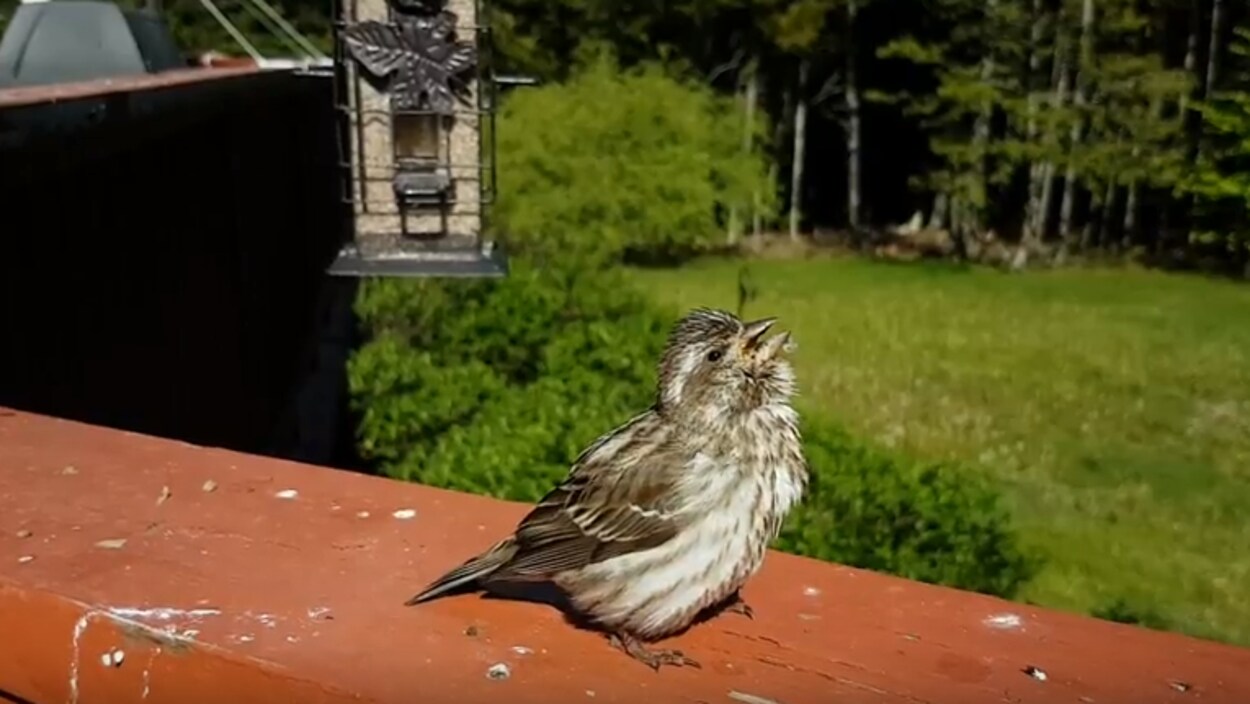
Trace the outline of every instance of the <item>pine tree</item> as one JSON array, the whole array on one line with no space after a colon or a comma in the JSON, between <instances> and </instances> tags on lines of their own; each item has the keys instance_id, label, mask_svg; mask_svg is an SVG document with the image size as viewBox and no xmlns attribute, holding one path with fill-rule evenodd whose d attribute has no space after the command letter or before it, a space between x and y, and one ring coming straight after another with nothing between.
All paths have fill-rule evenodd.
<instances>
[{"instance_id":1,"label":"pine tree","mask_svg":"<svg viewBox=\"0 0 1250 704\"><path fill-rule=\"evenodd\" d=\"M1196 230L1194 236L1202 243L1218 243L1228 252L1233 261L1243 266L1243 274L1250 279L1250 86L1250 28L1238 27L1233 30L1235 40L1229 48L1234 78L1228 82L1237 88L1212 91L1207 101L1198 107L1209 138L1208 148L1204 150L1192 175L1181 184L1182 190L1196 195L1199 220L1206 225Z\"/></svg>"},{"instance_id":2,"label":"pine tree","mask_svg":"<svg viewBox=\"0 0 1250 704\"><path fill-rule=\"evenodd\" d=\"M947 206L952 230L960 239L984 231L990 214L991 190L1009 181L1013 154L993 131L995 116L1008 109L1020 92L1020 76L1010 69L1027 51L1028 33L1018 31L1024 18L1019 0L939 0L952 29L946 41L925 42L912 37L901 37L878 50L881 57L904 59L934 74L937 87L933 93L889 96L873 93L873 99L905 103L907 113L917 116L930 132L930 147L941 165L916 181L917 185L934 191Z\"/></svg>"}]
</instances>

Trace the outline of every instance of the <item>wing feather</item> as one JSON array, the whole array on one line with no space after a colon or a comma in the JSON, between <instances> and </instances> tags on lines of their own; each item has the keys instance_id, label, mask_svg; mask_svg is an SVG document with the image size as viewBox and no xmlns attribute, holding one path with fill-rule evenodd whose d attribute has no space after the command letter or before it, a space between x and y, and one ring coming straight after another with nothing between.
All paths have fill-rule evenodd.
<instances>
[{"instance_id":1,"label":"wing feather","mask_svg":"<svg viewBox=\"0 0 1250 704\"><path fill-rule=\"evenodd\" d=\"M594 451L606 446L609 437L596 441L592 451L585 453L566 480L549 492L521 522L515 533L517 551L513 558L492 575L493 580L528 580L545 579L561 571L579 568L618 556L658 547L678 534L686 519L671 488L676 473L663 466L668 458L662 449L647 453L633 466L623 470L619 457L603 455Z\"/></svg>"}]
</instances>

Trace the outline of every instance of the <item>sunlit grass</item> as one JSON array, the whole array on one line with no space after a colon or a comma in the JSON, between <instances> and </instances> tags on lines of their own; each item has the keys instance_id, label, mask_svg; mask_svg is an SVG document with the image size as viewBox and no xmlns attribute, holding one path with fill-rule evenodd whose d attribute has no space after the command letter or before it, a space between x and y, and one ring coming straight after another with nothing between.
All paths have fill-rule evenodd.
<instances>
[{"instance_id":1,"label":"sunlit grass","mask_svg":"<svg viewBox=\"0 0 1250 704\"><path fill-rule=\"evenodd\" d=\"M1157 614L1169 628L1250 645L1250 374L1250 285L1134 270L1068 270L1017 275L939 265L895 265L846 259L753 261L748 267L760 294L746 309L746 315L778 315L800 344L796 356L804 406L832 414L854 430L919 458L956 460L999 479L1028 542L1047 556L1048 566L1021 594L1022 600L1089 613L1120 600L1134 611ZM736 309L739 261L707 260L674 270L635 270L636 278L662 302L680 306L713 305Z\"/></svg>"}]
</instances>

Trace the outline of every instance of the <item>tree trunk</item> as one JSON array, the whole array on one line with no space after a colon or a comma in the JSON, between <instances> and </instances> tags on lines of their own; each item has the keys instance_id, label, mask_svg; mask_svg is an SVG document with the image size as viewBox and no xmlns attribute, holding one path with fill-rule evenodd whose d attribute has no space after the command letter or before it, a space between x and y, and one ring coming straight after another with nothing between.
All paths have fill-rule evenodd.
<instances>
[{"instance_id":1,"label":"tree trunk","mask_svg":"<svg viewBox=\"0 0 1250 704\"><path fill-rule=\"evenodd\" d=\"M742 148L744 152L749 155L754 149L755 115L758 101L760 77L758 60L752 59L750 66L750 74L746 92L744 109L745 115L745 122ZM753 196L752 213L754 220L757 209L754 202L758 200L758 191Z\"/></svg>"},{"instance_id":2,"label":"tree trunk","mask_svg":"<svg viewBox=\"0 0 1250 704\"><path fill-rule=\"evenodd\" d=\"M1061 110L1066 104L1072 78L1068 57L1067 43L1056 36L1056 42L1052 83L1056 87L1053 102L1054 109ZM1037 231L1043 239L1048 228L1054 193L1056 165L1054 159L1048 159L1043 166L1042 191L1038 211ZM1055 140L1055 146L1061 146L1061 138Z\"/></svg>"},{"instance_id":3,"label":"tree trunk","mask_svg":"<svg viewBox=\"0 0 1250 704\"><path fill-rule=\"evenodd\" d=\"M1075 206L1076 175L1074 167L1069 160L1064 177L1064 189L1060 207L1059 236L1062 244L1067 245L1071 242L1073 232L1072 225Z\"/></svg>"},{"instance_id":4,"label":"tree trunk","mask_svg":"<svg viewBox=\"0 0 1250 704\"><path fill-rule=\"evenodd\" d=\"M731 247L736 244L740 230L739 219L739 207L736 201L730 203L728 213L726 224L726 244Z\"/></svg>"},{"instance_id":5,"label":"tree trunk","mask_svg":"<svg viewBox=\"0 0 1250 704\"><path fill-rule=\"evenodd\" d=\"M1140 185L1140 179L1134 177L1129 180L1127 187L1125 210L1122 226L1122 245L1126 248L1130 248L1138 243L1137 228L1139 222L1138 211L1140 207L1139 189ZM1163 100L1155 99L1152 104L1150 113L1151 119L1157 121L1161 119L1163 112ZM1132 166L1136 172L1137 162L1141 156L1141 143L1135 143L1131 152Z\"/></svg>"},{"instance_id":6,"label":"tree trunk","mask_svg":"<svg viewBox=\"0 0 1250 704\"><path fill-rule=\"evenodd\" d=\"M1098 224L1098 246L1105 249L1112 241L1113 232L1111 227L1112 219L1119 191L1117 182L1114 178L1109 181L1103 201L1103 206L1099 213Z\"/></svg>"},{"instance_id":7,"label":"tree trunk","mask_svg":"<svg viewBox=\"0 0 1250 704\"><path fill-rule=\"evenodd\" d=\"M966 236L964 210L961 198L957 195L949 197L950 228L952 235L956 238L962 238Z\"/></svg>"},{"instance_id":8,"label":"tree trunk","mask_svg":"<svg viewBox=\"0 0 1250 704\"><path fill-rule=\"evenodd\" d=\"M806 123L808 104L806 91L810 62L805 56L799 64L795 106L790 208L789 221L789 230L791 239L797 241L799 237L802 195L802 185L805 151Z\"/></svg>"},{"instance_id":9,"label":"tree trunk","mask_svg":"<svg viewBox=\"0 0 1250 704\"><path fill-rule=\"evenodd\" d=\"M1026 141L1029 146L1035 144L1038 138L1037 115L1039 109L1037 93L1031 89L1034 78L1040 70L1041 62L1041 52L1040 47L1045 16L1043 9L1042 0L1033 0L1032 9L1034 16L1030 32L1027 73L1022 83L1028 97L1027 102ZM1043 164L1032 162L1029 166L1028 198L1021 237L1013 257L1012 269L1021 269L1026 266L1029 253L1042 238L1038 228L1042 191Z\"/></svg>"},{"instance_id":10,"label":"tree trunk","mask_svg":"<svg viewBox=\"0 0 1250 704\"><path fill-rule=\"evenodd\" d=\"M1128 167L1131 173L1126 185L1126 197L1125 210L1121 224L1122 228L1120 246L1126 250L1131 249L1136 242L1137 212L1139 205L1139 193L1140 179L1137 174L1142 152L1142 141L1134 137ZM1136 34L1131 42L1136 55L1145 55L1149 50L1142 34ZM1152 100L1149 112L1150 119L1156 122L1162 118L1163 104L1161 98Z\"/></svg>"},{"instance_id":11,"label":"tree trunk","mask_svg":"<svg viewBox=\"0 0 1250 704\"><path fill-rule=\"evenodd\" d=\"M940 192L934 196L934 200L927 228L936 230L943 229L946 224L949 198L946 192Z\"/></svg>"},{"instance_id":12,"label":"tree trunk","mask_svg":"<svg viewBox=\"0 0 1250 704\"><path fill-rule=\"evenodd\" d=\"M754 118L758 94L758 87L759 73L756 59L752 59L747 63L746 70L747 75L743 95L744 125L742 144L742 151L748 155L753 147ZM731 206L727 236L727 243L732 246L736 243L740 232L737 203Z\"/></svg>"},{"instance_id":13,"label":"tree trunk","mask_svg":"<svg viewBox=\"0 0 1250 704\"><path fill-rule=\"evenodd\" d=\"M978 181L982 196L980 200L984 202L984 196L988 191L988 186L986 182L986 159L993 108L993 104L987 100L982 106L981 110L974 124L973 135L974 154L978 154L981 165L981 172L978 176ZM993 76L995 69L995 64L993 54L987 46L980 67L980 79L982 83L989 83ZM978 233L984 229L980 211L970 216L974 219L971 228L975 229ZM992 17L997 5L996 0L986 0L986 18ZM982 206L968 206L980 208ZM961 212L965 209L961 207Z\"/></svg>"},{"instance_id":14,"label":"tree trunk","mask_svg":"<svg viewBox=\"0 0 1250 704\"><path fill-rule=\"evenodd\" d=\"M774 150L779 150L784 138L786 125L792 121L793 103L793 92L788 86L782 89L782 106L780 118L774 124L772 145ZM781 160L781 155L779 151L774 151L775 157L771 159L768 169L768 183L776 187L781 186L779 171L779 167ZM778 222L774 219L769 226L776 227Z\"/></svg>"},{"instance_id":15,"label":"tree trunk","mask_svg":"<svg viewBox=\"0 0 1250 704\"><path fill-rule=\"evenodd\" d=\"M1207 61L1203 95L1204 99L1210 99L1213 93L1218 87L1218 82L1220 65L1221 41L1224 17L1223 0L1212 0L1212 9ZM1200 119L1195 122L1191 135L1192 143L1195 147L1193 151L1194 162L1202 162L1206 147L1202 139L1202 123ZM1192 239L1194 228L1193 216L1191 211L1190 216L1190 234ZM1192 199L1187 199L1187 205L1192 206Z\"/></svg>"},{"instance_id":16,"label":"tree trunk","mask_svg":"<svg viewBox=\"0 0 1250 704\"><path fill-rule=\"evenodd\" d=\"M847 143L847 213L849 230L854 234L860 230L861 177L861 129L860 96L857 74L857 46L855 40L857 12L857 0L847 0L846 75L845 96L848 122Z\"/></svg>"},{"instance_id":17,"label":"tree trunk","mask_svg":"<svg viewBox=\"0 0 1250 704\"><path fill-rule=\"evenodd\" d=\"M1099 195L1091 191L1088 216L1083 225L1079 249L1082 251L1088 251L1093 242L1096 224L1102 220L1103 204Z\"/></svg>"},{"instance_id":18,"label":"tree trunk","mask_svg":"<svg viewBox=\"0 0 1250 704\"><path fill-rule=\"evenodd\" d=\"M1179 101L1179 115L1186 139L1185 159L1187 164L1191 166L1195 163L1199 150L1201 123L1198 115L1191 110L1191 101L1194 96L1203 86L1202 76L1198 73L1198 49L1202 23L1202 0L1189 0L1190 13L1185 55L1183 64L1186 75L1195 79L1190 90L1182 94ZM1183 193L1178 204L1170 200L1163 207L1163 220L1165 224L1160 229L1158 246L1160 252L1169 245L1171 240L1170 229L1166 224L1171 222L1170 211L1174 205L1184 219L1188 219L1194 202L1193 193Z\"/></svg>"},{"instance_id":19,"label":"tree trunk","mask_svg":"<svg viewBox=\"0 0 1250 704\"><path fill-rule=\"evenodd\" d=\"M1129 183L1127 191L1125 210L1122 227L1122 245L1127 249L1131 248L1136 242L1137 210L1139 206L1139 198L1138 194L1139 184L1135 178Z\"/></svg>"},{"instance_id":20,"label":"tree trunk","mask_svg":"<svg viewBox=\"0 0 1250 704\"><path fill-rule=\"evenodd\" d=\"M760 237L762 229L762 195L757 187L753 192L752 203L752 236ZM753 87L756 93L754 102L758 104L759 96L764 94L764 78L759 59L757 58L755 64L753 76ZM775 183L775 176L767 181L770 185ZM770 173L775 166L770 163Z\"/></svg>"},{"instance_id":21,"label":"tree trunk","mask_svg":"<svg viewBox=\"0 0 1250 704\"><path fill-rule=\"evenodd\" d=\"M1080 147L1085 117L1083 113L1087 103L1088 77L1087 72L1092 62L1092 36L1094 17L1094 0L1083 0L1081 26L1079 59L1075 83L1074 103L1078 113L1071 130L1069 159L1065 174L1065 188L1061 210L1060 232L1066 246L1071 243L1073 214L1077 176L1073 158ZM1082 242L1083 248L1088 242L1087 235Z\"/></svg>"},{"instance_id":22,"label":"tree trunk","mask_svg":"<svg viewBox=\"0 0 1250 704\"><path fill-rule=\"evenodd\" d=\"M1201 0L1190 0L1190 21L1183 66L1187 75L1192 76L1196 75L1199 35L1201 28ZM1188 112L1189 108L1190 92L1186 92L1180 97L1179 110L1181 119L1187 126L1190 122ZM1201 81L1196 82L1200 85Z\"/></svg>"},{"instance_id":23,"label":"tree trunk","mask_svg":"<svg viewBox=\"0 0 1250 704\"><path fill-rule=\"evenodd\" d=\"M1213 0L1210 36L1206 77L1205 84L1205 97L1209 99L1217 88L1220 64L1219 59L1221 51L1221 43L1224 11L1223 6L1223 0Z\"/></svg>"}]
</instances>

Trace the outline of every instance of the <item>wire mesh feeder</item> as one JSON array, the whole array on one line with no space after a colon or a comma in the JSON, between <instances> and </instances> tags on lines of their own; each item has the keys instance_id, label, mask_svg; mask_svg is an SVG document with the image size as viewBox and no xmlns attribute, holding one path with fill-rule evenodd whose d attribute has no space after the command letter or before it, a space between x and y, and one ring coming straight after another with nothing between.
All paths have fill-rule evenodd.
<instances>
[{"instance_id":1,"label":"wire mesh feeder","mask_svg":"<svg viewBox=\"0 0 1250 704\"><path fill-rule=\"evenodd\" d=\"M491 68L491 36L479 0L344 0L336 26L335 101L339 117L339 147L343 197L353 206L351 235L329 272L349 276L453 276L486 277L507 275L507 259L502 249L483 237L495 191L494 108L499 87Z\"/></svg>"}]
</instances>

